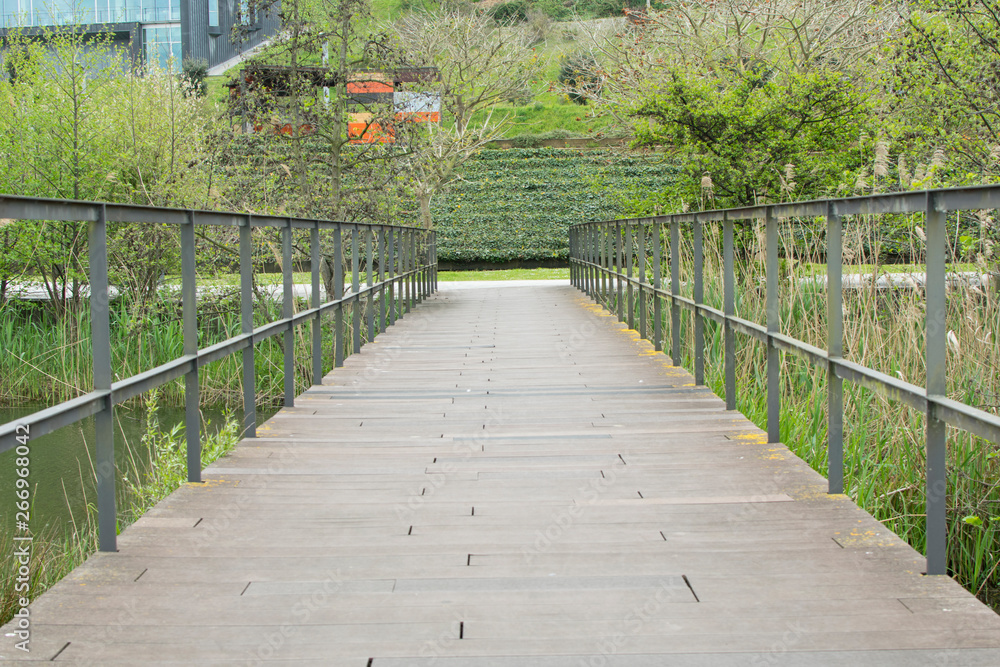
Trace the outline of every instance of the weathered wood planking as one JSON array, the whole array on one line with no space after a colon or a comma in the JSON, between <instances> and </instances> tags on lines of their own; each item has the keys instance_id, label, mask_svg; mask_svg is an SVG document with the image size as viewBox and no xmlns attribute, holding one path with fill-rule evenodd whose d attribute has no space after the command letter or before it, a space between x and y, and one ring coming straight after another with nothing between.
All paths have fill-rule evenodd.
<instances>
[{"instance_id":1,"label":"weathered wood planking","mask_svg":"<svg viewBox=\"0 0 1000 667\"><path fill-rule=\"evenodd\" d=\"M96 555L32 605L32 658L79 664L285 664L391 667L651 666L1000 664L1000 618L947 577L922 577L923 558L845 497L825 494L825 481L783 446L767 444L763 433L631 332L566 285L447 291L434 296L267 423L259 435L205 471L206 484L183 486L120 536L120 553ZM7 637L0 658L19 659Z\"/></svg>"}]
</instances>

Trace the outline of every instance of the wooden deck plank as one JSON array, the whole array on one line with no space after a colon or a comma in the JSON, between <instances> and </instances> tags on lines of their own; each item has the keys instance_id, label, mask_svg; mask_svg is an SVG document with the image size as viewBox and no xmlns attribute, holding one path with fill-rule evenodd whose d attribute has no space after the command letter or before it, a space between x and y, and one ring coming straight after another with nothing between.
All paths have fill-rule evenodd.
<instances>
[{"instance_id":1,"label":"wooden deck plank","mask_svg":"<svg viewBox=\"0 0 1000 667\"><path fill-rule=\"evenodd\" d=\"M1000 618L947 577L922 577L923 558L845 497L826 495L824 480L781 445L769 445L759 430L637 337L566 285L447 291L431 298L264 425L258 435L204 472L205 484L183 486L121 535L118 554L97 554L32 605L32 658L75 664L191 664L276 663L386 667L656 666L1000 664ZM0 662L26 657L0 644Z\"/></svg>"}]
</instances>

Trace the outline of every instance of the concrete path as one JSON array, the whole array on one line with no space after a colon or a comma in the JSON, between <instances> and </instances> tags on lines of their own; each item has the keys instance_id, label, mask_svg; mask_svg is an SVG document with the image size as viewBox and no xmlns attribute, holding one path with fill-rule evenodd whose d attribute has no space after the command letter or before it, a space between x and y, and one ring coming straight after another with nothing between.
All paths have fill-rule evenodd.
<instances>
[{"instance_id":1,"label":"concrete path","mask_svg":"<svg viewBox=\"0 0 1000 667\"><path fill-rule=\"evenodd\" d=\"M206 484L184 486L121 535L119 554L98 554L33 604L31 658L73 664L282 664L363 667L498 667L816 665L1000 665L1000 618L947 577L922 577L923 558L845 497L825 494L825 480L717 398L564 283L443 290L261 427L260 435L205 471ZM13 650L10 624L0 634L0 662L24 656Z\"/></svg>"}]
</instances>

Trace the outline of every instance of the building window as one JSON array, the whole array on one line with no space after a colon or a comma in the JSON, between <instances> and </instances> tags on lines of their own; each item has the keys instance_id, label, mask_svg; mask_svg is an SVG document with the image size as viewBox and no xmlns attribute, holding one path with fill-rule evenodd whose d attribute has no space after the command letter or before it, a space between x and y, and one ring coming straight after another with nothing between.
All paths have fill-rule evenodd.
<instances>
[{"instance_id":1,"label":"building window","mask_svg":"<svg viewBox=\"0 0 1000 667\"><path fill-rule=\"evenodd\" d=\"M208 25L211 27L219 27L219 0L208 0Z\"/></svg>"},{"instance_id":2,"label":"building window","mask_svg":"<svg viewBox=\"0 0 1000 667\"><path fill-rule=\"evenodd\" d=\"M181 29L179 25L144 26L143 33L144 55L148 66L155 64L163 71L179 71L182 63Z\"/></svg>"},{"instance_id":3,"label":"building window","mask_svg":"<svg viewBox=\"0 0 1000 667\"><path fill-rule=\"evenodd\" d=\"M239 0L239 21L241 26L248 27L253 26L256 22L255 13L251 8L249 0Z\"/></svg>"},{"instance_id":4,"label":"building window","mask_svg":"<svg viewBox=\"0 0 1000 667\"><path fill-rule=\"evenodd\" d=\"M180 0L0 0L0 27L6 28L19 26L28 27L75 24L126 22L180 22ZM210 6L215 8L215 25L218 25L218 0L210 0Z\"/></svg>"}]
</instances>

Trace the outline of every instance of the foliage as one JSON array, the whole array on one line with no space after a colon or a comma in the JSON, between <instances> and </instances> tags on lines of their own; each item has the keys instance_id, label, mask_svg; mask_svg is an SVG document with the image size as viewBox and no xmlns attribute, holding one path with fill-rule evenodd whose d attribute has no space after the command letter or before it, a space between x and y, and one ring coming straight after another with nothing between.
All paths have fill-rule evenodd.
<instances>
[{"instance_id":1,"label":"foliage","mask_svg":"<svg viewBox=\"0 0 1000 667\"><path fill-rule=\"evenodd\" d=\"M113 49L106 35L87 37L73 30L42 30L48 47L14 30L8 38L14 46L6 57L19 74L15 80L0 81L0 98L9 102L11 112L0 117L0 152L7 166L0 174L0 190L11 194L147 204L203 207L210 202L208 181L210 157L204 154L204 137L210 126L199 103L184 99L180 84L171 76L154 71L142 76L126 70L121 54ZM48 292L50 308L61 318L82 307L81 294L87 279L86 223L39 221L4 221L0 252L0 284L31 272L41 279ZM151 297L158 276L170 268L175 257L172 233L160 228L147 228L142 236L113 224L109 229L112 279L141 305Z\"/></svg>"},{"instance_id":2,"label":"foliage","mask_svg":"<svg viewBox=\"0 0 1000 667\"><path fill-rule=\"evenodd\" d=\"M564 260L568 257L567 226L576 222L614 217L623 206L622 193L636 196L671 183L677 172L676 166L660 157L622 154L603 150L583 151L544 149L485 150L464 166L461 179L435 200L434 213L438 235L438 252L440 261L460 263Z\"/></svg>"},{"instance_id":3,"label":"foliage","mask_svg":"<svg viewBox=\"0 0 1000 667\"><path fill-rule=\"evenodd\" d=\"M593 56L587 53L580 53L570 56L561 57L558 81L568 89L568 96L574 102L582 105L586 104L590 96L600 93L601 81L597 63Z\"/></svg>"},{"instance_id":4,"label":"foliage","mask_svg":"<svg viewBox=\"0 0 1000 667\"><path fill-rule=\"evenodd\" d=\"M911 12L906 16L903 30L884 46L887 66L882 75L885 90L883 114L887 136L915 167L921 162L926 166L938 150L949 157L949 165L938 164L936 183L957 185L978 182L993 182L1000 173L996 145L1000 122L1000 21L995 2L980 0L957 2L953 0L921 0L909 5Z\"/></svg>"},{"instance_id":5,"label":"foliage","mask_svg":"<svg viewBox=\"0 0 1000 667\"><path fill-rule=\"evenodd\" d=\"M185 87L185 96L192 95L199 97L205 97L208 92L208 86L206 80L208 76L208 63L205 59L185 58L182 63L182 72L178 75L181 82Z\"/></svg>"},{"instance_id":6,"label":"foliage","mask_svg":"<svg viewBox=\"0 0 1000 667\"><path fill-rule=\"evenodd\" d=\"M499 23L506 24L513 22L524 22L527 20L528 8L528 2L525 0L512 0L514 1L497 4L490 8L489 12L491 17Z\"/></svg>"},{"instance_id":7,"label":"foliage","mask_svg":"<svg viewBox=\"0 0 1000 667\"><path fill-rule=\"evenodd\" d=\"M644 122L636 124L636 145L678 145L688 177L678 195L685 202L699 202L713 208L725 205L750 205L764 200L811 198L833 194L845 171L856 169L862 161L857 139L868 118L865 101L842 75L821 70L807 73L789 73L781 80L762 81L747 75L720 89L720 81L688 76L675 70L661 90L640 100L629 113Z\"/></svg>"},{"instance_id":8,"label":"foliage","mask_svg":"<svg viewBox=\"0 0 1000 667\"><path fill-rule=\"evenodd\" d=\"M125 510L123 520L127 525L138 519L150 508L179 487L187 480L186 437L184 426L178 422L168 431L161 430L159 419L160 396L156 389L144 397L146 428L141 441L140 451L146 452L147 460L132 463L138 469L135 474L123 477L126 492L132 503ZM201 437L201 464L203 468L214 462L232 450L240 440L239 431L242 423L230 412L225 416L222 428L215 432L203 431Z\"/></svg>"}]
</instances>

